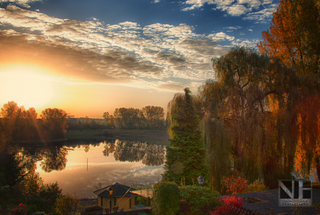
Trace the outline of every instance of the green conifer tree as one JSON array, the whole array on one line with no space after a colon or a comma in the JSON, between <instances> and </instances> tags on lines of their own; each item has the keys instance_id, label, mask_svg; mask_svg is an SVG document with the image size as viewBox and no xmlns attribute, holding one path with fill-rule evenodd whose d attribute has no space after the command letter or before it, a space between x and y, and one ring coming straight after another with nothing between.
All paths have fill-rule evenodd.
<instances>
[{"instance_id":1,"label":"green conifer tree","mask_svg":"<svg viewBox=\"0 0 320 215\"><path fill-rule=\"evenodd\" d=\"M166 181L173 181L178 184L191 185L197 182L197 177L202 176L208 181L208 170L209 170L206 158L206 151L203 143L199 126L199 118L194 107L190 90L186 87L184 96L180 95L176 96L169 105L169 117L170 125L169 129L170 139L170 147L167 147L167 160L165 164L166 171L163 175L163 179Z\"/></svg>"}]
</instances>

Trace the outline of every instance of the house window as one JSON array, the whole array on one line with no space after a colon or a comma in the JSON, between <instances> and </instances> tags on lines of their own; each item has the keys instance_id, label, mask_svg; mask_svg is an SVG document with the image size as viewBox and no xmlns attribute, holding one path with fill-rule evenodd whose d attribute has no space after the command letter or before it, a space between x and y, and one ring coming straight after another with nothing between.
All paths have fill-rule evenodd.
<instances>
[{"instance_id":1,"label":"house window","mask_svg":"<svg viewBox=\"0 0 320 215\"><path fill-rule=\"evenodd\" d=\"M114 207L116 204L116 198L114 198Z\"/></svg>"}]
</instances>

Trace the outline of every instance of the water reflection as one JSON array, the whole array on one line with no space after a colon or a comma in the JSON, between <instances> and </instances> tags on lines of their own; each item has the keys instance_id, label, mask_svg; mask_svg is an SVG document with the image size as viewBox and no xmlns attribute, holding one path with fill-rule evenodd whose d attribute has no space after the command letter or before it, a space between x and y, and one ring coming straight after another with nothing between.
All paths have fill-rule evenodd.
<instances>
[{"instance_id":1,"label":"water reflection","mask_svg":"<svg viewBox=\"0 0 320 215\"><path fill-rule=\"evenodd\" d=\"M27 169L38 172L45 183L53 183L57 181L64 194L71 193L75 193L81 196L91 196L95 185L99 182L106 186L116 181L130 185L133 183L149 181L149 182L158 180L164 170L163 167L165 155L165 146L161 145L155 145L144 142L134 141L124 141L114 140L112 141L97 142L91 141L69 141L57 146L44 145L44 146L26 144L18 149L24 161L27 165Z\"/></svg>"},{"instance_id":2,"label":"water reflection","mask_svg":"<svg viewBox=\"0 0 320 215\"><path fill-rule=\"evenodd\" d=\"M104 149L103 151L103 155L105 156L109 156L109 154L113 153L115 151L116 143L114 142L112 143L105 143Z\"/></svg>"},{"instance_id":3,"label":"water reflection","mask_svg":"<svg viewBox=\"0 0 320 215\"><path fill-rule=\"evenodd\" d=\"M158 166L164 164L165 150L164 146L158 145L152 145L145 143L144 143L137 141L116 141L115 144L107 143L105 147L106 148L103 152L105 156L106 156L110 155L108 154L114 152L114 156L115 160L122 161L124 161L137 162L142 160L142 163L146 165Z\"/></svg>"},{"instance_id":4,"label":"water reflection","mask_svg":"<svg viewBox=\"0 0 320 215\"><path fill-rule=\"evenodd\" d=\"M146 152L142 160L142 163L146 165L157 165L157 166L165 164L164 163L165 153L165 149L163 146L157 145L151 145L147 147Z\"/></svg>"},{"instance_id":5,"label":"water reflection","mask_svg":"<svg viewBox=\"0 0 320 215\"><path fill-rule=\"evenodd\" d=\"M56 147L48 148L43 154L43 160L42 160L40 165L42 170L46 172L50 172L54 170L60 171L66 168L67 160L66 156L68 155L68 151L66 147L65 146L61 147L54 146Z\"/></svg>"},{"instance_id":6,"label":"water reflection","mask_svg":"<svg viewBox=\"0 0 320 215\"><path fill-rule=\"evenodd\" d=\"M40 161L40 166L43 171L49 173L55 170L58 171L64 170L66 168L68 160L67 158L68 150L73 150L77 148L81 148L88 154L91 148L95 148L103 145L102 155L106 157L113 156L115 160L123 162L127 161L132 162L137 162L141 161L144 165L151 166L159 166L164 164L165 152L165 146L159 145L155 145L149 144L145 142L133 141L122 141L117 140L110 142L104 142L85 144L81 140L80 144L69 144L70 148L65 145L57 146L49 146L44 147L34 146L21 147L19 150L24 159L24 163L25 163L28 170L35 169L36 167L36 163Z\"/></svg>"}]
</instances>

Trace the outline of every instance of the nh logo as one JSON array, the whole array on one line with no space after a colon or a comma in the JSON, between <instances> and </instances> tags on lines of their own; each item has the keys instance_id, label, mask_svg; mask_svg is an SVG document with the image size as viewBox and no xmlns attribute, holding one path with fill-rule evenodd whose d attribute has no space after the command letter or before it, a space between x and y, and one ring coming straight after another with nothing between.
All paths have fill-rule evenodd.
<instances>
[{"instance_id":1,"label":"nh logo","mask_svg":"<svg viewBox=\"0 0 320 215\"><path fill-rule=\"evenodd\" d=\"M312 192L311 185L309 189L304 187L303 179L299 179L297 180L283 180L279 181L279 206L290 207L294 206L303 207L311 207L312 205Z\"/></svg>"}]
</instances>

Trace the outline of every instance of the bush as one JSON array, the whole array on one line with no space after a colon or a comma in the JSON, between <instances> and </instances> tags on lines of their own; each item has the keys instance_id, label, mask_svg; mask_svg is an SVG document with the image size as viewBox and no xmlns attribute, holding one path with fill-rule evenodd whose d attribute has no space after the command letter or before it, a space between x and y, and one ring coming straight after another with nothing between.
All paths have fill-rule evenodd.
<instances>
[{"instance_id":1,"label":"bush","mask_svg":"<svg viewBox=\"0 0 320 215\"><path fill-rule=\"evenodd\" d=\"M152 210L153 214L157 214L164 215L162 214L171 215L175 215L179 208L180 192L179 188L177 184L173 182L159 182L153 186L153 193Z\"/></svg>"},{"instance_id":2,"label":"bush","mask_svg":"<svg viewBox=\"0 0 320 215\"><path fill-rule=\"evenodd\" d=\"M221 204L218 198L220 196L219 192L215 191L212 191L210 188L206 187L202 187L194 186L188 185L190 186L185 186L180 188L182 198L186 200L190 209L190 214L208 214L208 210L213 210Z\"/></svg>"},{"instance_id":3,"label":"bush","mask_svg":"<svg viewBox=\"0 0 320 215\"><path fill-rule=\"evenodd\" d=\"M75 197L69 196L68 195L58 199L56 202L56 211L58 215L72 214L70 213L75 212L76 212L79 206L80 206L80 202L78 198L73 198Z\"/></svg>"},{"instance_id":4,"label":"bush","mask_svg":"<svg viewBox=\"0 0 320 215\"><path fill-rule=\"evenodd\" d=\"M89 206L84 209L86 211L84 212L98 211L103 210L103 208L101 206L97 205L92 205L94 206Z\"/></svg>"},{"instance_id":5,"label":"bush","mask_svg":"<svg viewBox=\"0 0 320 215\"><path fill-rule=\"evenodd\" d=\"M252 183L248 185L246 192L256 192L261 191L268 190L268 186L267 188L262 181L258 179L256 180Z\"/></svg>"},{"instance_id":6,"label":"bush","mask_svg":"<svg viewBox=\"0 0 320 215\"><path fill-rule=\"evenodd\" d=\"M240 174L241 173L237 173L236 176L232 175L231 177L226 177L224 176L222 180L222 190L224 191L223 193L228 195L233 194L231 195L243 193L247 190L248 184L247 180L243 179Z\"/></svg>"},{"instance_id":7,"label":"bush","mask_svg":"<svg viewBox=\"0 0 320 215\"><path fill-rule=\"evenodd\" d=\"M241 208L242 206L242 198L238 198L234 196L230 196L232 197L227 197L223 199L222 198L223 203L224 204L216 208L213 212L211 211L208 212L212 215L223 215L234 214L233 212L233 208Z\"/></svg>"},{"instance_id":8,"label":"bush","mask_svg":"<svg viewBox=\"0 0 320 215\"><path fill-rule=\"evenodd\" d=\"M61 194L62 190L59 187L57 183L52 183L54 184L39 185L38 191L34 193L27 196L28 208L29 212L32 213L42 211L46 213L50 213L54 212L57 199L61 197L63 195Z\"/></svg>"},{"instance_id":9,"label":"bush","mask_svg":"<svg viewBox=\"0 0 320 215\"><path fill-rule=\"evenodd\" d=\"M27 210L25 205L21 203L20 202L19 206L18 206L13 209L12 210L10 213L10 215L27 215L28 210Z\"/></svg>"}]
</instances>

